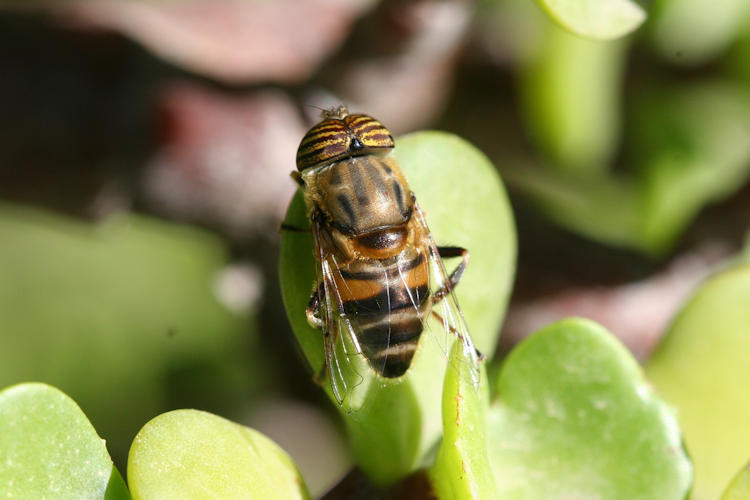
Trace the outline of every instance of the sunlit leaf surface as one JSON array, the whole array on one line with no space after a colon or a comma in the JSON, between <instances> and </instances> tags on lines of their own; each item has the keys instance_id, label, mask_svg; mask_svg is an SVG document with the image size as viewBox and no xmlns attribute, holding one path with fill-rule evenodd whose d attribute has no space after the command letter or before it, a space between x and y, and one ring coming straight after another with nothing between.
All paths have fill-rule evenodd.
<instances>
[{"instance_id":1,"label":"sunlit leaf surface","mask_svg":"<svg viewBox=\"0 0 750 500\"><path fill-rule=\"evenodd\" d=\"M721 500L745 500L750 499L750 464L748 464L739 471L722 495Z\"/></svg>"},{"instance_id":2,"label":"sunlit leaf surface","mask_svg":"<svg viewBox=\"0 0 750 500\"><path fill-rule=\"evenodd\" d=\"M114 468L104 443L77 404L57 389L43 384L28 383L10 387L0 391L0 490L2 498L39 499L45 498L64 499L119 499L128 498L121 477Z\"/></svg>"},{"instance_id":3,"label":"sunlit leaf surface","mask_svg":"<svg viewBox=\"0 0 750 500\"><path fill-rule=\"evenodd\" d=\"M648 499L658 500L683 499L690 488L692 477L692 466L682 446L680 430L671 409L651 390L637 363L623 346L603 328L586 320L570 319L552 324L522 342L508 357L497 381L497 400L490 409L489 436L489 455L501 499L587 498Z\"/></svg>"},{"instance_id":4,"label":"sunlit leaf surface","mask_svg":"<svg viewBox=\"0 0 750 500\"><path fill-rule=\"evenodd\" d=\"M610 39L622 36L638 28L646 17L644 10L636 3L630 0L537 0L538 4L554 19L562 26L572 32L582 36L599 39Z\"/></svg>"},{"instance_id":5,"label":"sunlit leaf surface","mask_svg":"<svg viewBox=\"0 0 750 500\"><path fill-rule=\"evenodd\" d=\"M128 479L134 500L175 498L268 499L288 500L309 498L304 483L291 459L273 442L258 432L209 413L195 410L176 410L159 416L147 423L135 438L128 460Z\"/></svg>"},{"instance_id":6,"label":"sunlit leaf surface","mask_svg":"<svg viewBox=\"0 0 750 500\"><path fill-rule=\"evenodd\" d=\"M748 381L750 377L750 277L750 266L746 262L717 275L702 286L676 319L662 344L647 364L646 370L649 378L669 403L675 405L685 434L686 446L695 464L696 478L693 496L694 500L706 500L718 498L736 472L746 463L750 452L750 399L748 395Z\"/></svg>"},{"instance_id":7,"label":"sunlit leaf surface","mask_svg":"<svg viewBox=\"0 0 750 500\"><path fill-rule=\"evenodd\" d=\"M447 371L444 384L442 413L444 430L436 461L430 471L433 486L441 500L493 499L498 498L492 470L488 458L486 423L488 400L488 384L483 368L479 385L474 384L470 373L472 360L460 348L460 344L454 344L450 359L451 365L458 368Z\"/></svg>"}]
</instances>

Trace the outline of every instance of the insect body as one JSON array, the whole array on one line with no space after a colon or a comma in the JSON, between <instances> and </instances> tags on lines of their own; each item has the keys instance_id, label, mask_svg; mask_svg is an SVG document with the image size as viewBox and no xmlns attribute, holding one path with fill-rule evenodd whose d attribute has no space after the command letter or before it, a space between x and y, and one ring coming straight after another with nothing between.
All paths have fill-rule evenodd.
<instances>
[{"instance_id":1,"label":"insect body","mask_svg":"<svg viewBox=\"0 0 750 500\"><path fill-rule=\"evenodd\" d=\"M340 340L353 352L364 357L369 365L378 375L388 378L400 377L408 370L429 316L437 318L444 331L457 336L474 357L474 349L452 290L460 278L468 260L468 251L455 247L436 247L415 198L399 166L389 154L395 145L391 133L379 122L364 114L350 114L342 107L324 113L323 119L304 136L297 153L297 171L292 174L302 189L311 223L315 256L319 266L319 281L307 309L308 322L324 331L325 365L336 398L341 402L348 387L342 372L342 353L335 345ZM449 277L442 266L441 257L464 257L462 262Z\"/></svg>"}]
</instances>

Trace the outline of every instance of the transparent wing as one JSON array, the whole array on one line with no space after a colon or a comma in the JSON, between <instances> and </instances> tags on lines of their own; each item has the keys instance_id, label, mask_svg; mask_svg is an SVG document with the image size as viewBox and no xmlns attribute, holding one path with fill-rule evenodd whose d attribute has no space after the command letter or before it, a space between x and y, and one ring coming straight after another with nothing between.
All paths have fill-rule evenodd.
<instances>
[{"instance_id":1,"label":"transparent wing","mask_svg":"<svg viewBox=\"0 0 750 500\"><path fill-rule=\"evenodd\" d=\"M361 406L367 386L365 376L367 368L367 360L364 355L355 330L355 325L345 311L343 295L340 285L346 286L346 281L343 277L334 255L328 250L323 233L326 229L316 222L313 226L314 247L318 257L317 262L318 283L322 284L319 311L320 318L323 324L325 369L329 380L332 393L338 404L352 410L356 410Z\"/></svg>"},{"instance_id":2,"label":"transparent wing","mask_svg":"<svg viewBox=\"0 0 750 500\"><path fill-rule=\"evenodd\" d=\"M426 342L420 338L426 333L438 343L440 350L447 359L454 340L460 342L462 354L461 361L471 369L459 371L470 375L476 386L479 380L478 356L456 298L450 276L446 271L436 245L430 234L422 212L416 205L413 215L417 230L421 233L419 248L408 248L393 261L369 260L361 263L365 270L342 266L331 250L330 236L326 228L318 222L313 223L314 246L317 254L320 297L318 314L323 324L325 365L332 393L339 405L349 410L361 410L367 399L367 393L372 383L384 383L385 379L398 377L407 372L417 343Z\"/></svg>"},{"instance_id":3,"label":"transparent wing","mask_svg":"<svg viewBox=\"0 0 750 500\"><path fill-rule=\"evenodd\" d=\"M426 328L435 323L440 327L430 335L439 343L442 351L448 356L453 338L461 344L462 353L461 362L467 364L469 370L459 370L472 378L471 382L477 387L479 383L479 354L474 345L465 319L453 289L455 285L446 269L437 246L430 232L423 212L416 203L413 216L423 232L426 244L430 269L430 285L432 305L430 315L435 321L425 321Z\"/></svg>"}]
</instances>

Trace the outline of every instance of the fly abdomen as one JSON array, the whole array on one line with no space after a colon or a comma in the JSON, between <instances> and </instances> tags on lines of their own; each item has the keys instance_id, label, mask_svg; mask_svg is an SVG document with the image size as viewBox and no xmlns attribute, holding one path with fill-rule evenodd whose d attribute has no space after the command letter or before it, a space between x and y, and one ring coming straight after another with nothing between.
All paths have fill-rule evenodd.
<instances>
[{"instance_id":1,"label":"fly abdomen","mask_svg":"<svg viewBox=\"0 0 750 500\"><path fill-rule=\"evenodd\" d=\"M430 295L427 279L428 267L422 253L418 253L408 260L404 255L387 266L381 261L360 262L358 271L342 271L342 286L337 287L342 295L343 309L348 319L353 323L357 338L364 354L373 369L383 376L392 378L402 376L409 367L423 329L423 321L429 313Z\"/></svg>"},{"instance_id":2,"label":"fly abdomen","mask_svg":"<svg viewBox=\"0 0 750 500\"><path fill-rule=\"evenodd\" d=\"M358 337L362 349L372 368L385 377L392 378L399 377L404 374L409 367L414 354L417 348L419 339L424 328L420 311L412 308L396 312L391 312L361 326L361 331Z\"/></svg>"},{"instance_id":3,"label":"fly abdomen","mask_svg":"<svg viewBox=\"0 0 750 500\"><path fill-rule=\"evenodd\" d=\"M377 294L366 298L350 300L344 302L344 312L349 316L361 320L368 318L376 318L387 313L394 313L403 309L413 309L421 307L429 292L427 284L411 288L391 286L382 290Z\"/></svg>"}]
</instances>

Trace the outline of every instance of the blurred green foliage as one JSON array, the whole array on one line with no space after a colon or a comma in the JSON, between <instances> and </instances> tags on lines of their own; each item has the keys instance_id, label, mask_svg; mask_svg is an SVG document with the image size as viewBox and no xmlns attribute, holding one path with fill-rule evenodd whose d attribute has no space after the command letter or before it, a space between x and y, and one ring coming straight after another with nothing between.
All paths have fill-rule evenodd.
<instances>
[{"instance_id":1,"label":"blurred green foliage","mask_svg":"<svg viewBox=\"0 0 750 500\"><path fill-rule=\"evenodd\" d=\"M602 174L614 159L621 131L621 117L620 102L623 86L622 81L629 44L623 40L604 43L575 36L551 23L543 23L544 33L535 53L521 68L520 81L523 111L527 119L530 134L548 159L550 168L566 173L582 176Z\"/></svg>"},{"instance_id":2,"label":"blurred green foliage","mask_svg":"<svg viewBox=\"0 0 750 500\"><path fill-rule=\"evenodd\" d=\"M537 0L538 4L557 22L568 30L579 35L596 39L611 39L621 37L636 29L646 19L646 14L639 4L630 0Z\"/></svg>"},{"instance_id":3,"label":"blurred green foliage","mask_svg":"<svg viewBox=\"0 0 750 500\"><path fill-rule=\"evenodd\" d=\"M221 241L205 232L138 216L118 215L96 225L19 206L0 205L0 322L0 386L36 380L56 385L75 398L106 438L115 458L125 458L130 441L144 421L178 403L213 409L234 408L261 382L251 374L263 365L260 354L251 352L253 317L234 315L218 303L212 293L213 281L228 257Z\"/></svg>"},{"instance_id":4,"label":"blurred green foliage","mask_svg":"<svg viewBox=\"0 0 750 500\"><path fill-rule=\"evenodd\" d=\"M718 57L739 37L747 34L750 29L750 4L744 0L715 0L710 2L702 0L654 0L649 17L648 35L655 50L668 61L682 65L695 65L704 64L713 58Z\"/></svg>"},{"instance_id":5,"label":"blurred green foliage","mask_svg":"<svg viewBox=\"0 0 750 500\"><path fill-rule=\"evenodd\" d=\"M722 495L721 500L747 500L750 496L750 463L747 463L737 474Z\"/></svg>"},{"instance_id":6,"label":"blurred green foliage","mask_svg":"<svg viewBox=\"0 0 750 500\"><path fill-rule=\"evenodd\" d=\"M703 500L718 498L736 471L746 463L750 454L750 401L747 383L750 378L750 365L747 360L750 348L750 265L744 261L707 280L676 318L662 344L647 363L646 371L649 378L667 401L676 406L685 437L686 446L695 464L696 479L692 499Z\"/></svg>"},{"instance_id":7,"label":"blurred green foliage","mask_svg":"<svg viewBox=\"0 0 750 500\"><path fill-rule=\"evenodd\" d=\"M531 12L517 0L487 1L482 3L483 25L494 15L499 28L508 17L522 19L526 32L511 34L520 41L507 43L518 59L517 79L522 108L522 118L536 151L531 155L497 160L509 185L530 197L547 217L570 230L609 245L631 248L652 255L666 254L704 206L728 198L747 182L750 170L750 95L747 84L750 73L750 8L746 2L737 0L710 2L670 0L655 1L649 8L649 20L642 28L622 39L602 41L576 35L564 22L560 28L540 12ZM585 1L575 3L576 16L586 17ZM701 68L689 74L685 68Z\"/></svg>"}]
</instances>

